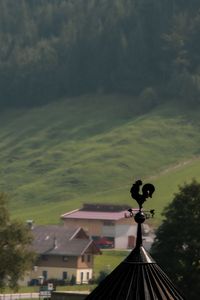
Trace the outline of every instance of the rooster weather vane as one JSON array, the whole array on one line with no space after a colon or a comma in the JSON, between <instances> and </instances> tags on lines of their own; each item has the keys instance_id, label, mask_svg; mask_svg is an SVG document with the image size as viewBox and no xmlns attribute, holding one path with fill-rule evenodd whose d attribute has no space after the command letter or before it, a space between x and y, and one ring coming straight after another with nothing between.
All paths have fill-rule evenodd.
<instances>
[{"instance_id":1,"label":"rooster weather vane","mask_svg":"<svg viewBox=\"0 0 200 300\"><path fill-rule=\"evenodd\" d=\"M130 190L131 195L134 200L136 200L139 206L139 211L141 211L143 206L143 204L147 199L148 198L152 198L152 194L154 193L155 189L154 185L149 183L143 185L142 189L141 188L142 184L143 184L141 180L137 180L132 186ZM150 213L150 216L153 217L154 215L154 209L144 213L149 213L149 214L145 214L148 216ZM127 210L130 212L130 216L133 216L133 210L131 209ZM143 190L142 191L140 194L140 190Z\"/></svg>"}]
</instances>

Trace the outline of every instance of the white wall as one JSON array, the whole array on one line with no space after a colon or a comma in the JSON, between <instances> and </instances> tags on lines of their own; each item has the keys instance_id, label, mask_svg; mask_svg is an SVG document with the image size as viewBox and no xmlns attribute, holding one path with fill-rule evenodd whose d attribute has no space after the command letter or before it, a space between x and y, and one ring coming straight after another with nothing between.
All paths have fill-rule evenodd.
<instances>
[{"instance_id":1,"label":"white wall","mask_svg":"<svg viewBox=\"0 0 200 300\"><path fill-rule=\"evenodd\" d=\"M68 268L48 267L37 267L37 270L35 271L31 271L26 273L22 281L21 279L19 283L21 285L27 285L27 284L32 278L37 279L41 276L43 275L43 271L47 271L48 275L47 279L63 279L63 272L67 272L68 277L67 280L70 280L73 274L74 276L75 274L77 283L81 283L81 277L80 272L83 271L84 273L84 279L83 277L84 283L87 283L87 274L85 273L89 272L89 279L93 278L92 277L92 269L83 269Z\"/></svg>"},{"instance_id":2,"label":"white wall","mask_svg":"<svg viewBox=\"0 0 200 300\"><path fill-rule=\"evenodd\" d=\"M115 249L116 248L127 249L128 245L128 236L135 236L136 238L137 226L138 225L116 225Z\"/></svg>"},{"instance_id":3,"label":"white wall","mask_svg":"<svg viewBox=\"0 0 200 300\"><path fill-rule=\"evenodd\" d=\"M102 236L106 236L113 237L116 235L116 229L115 227L117 226L112 225L114 226L105 226L105 224L102 228Z\"/></svg>"},{"instance_id":4,"label":"white wall","mask_svg":"<svg viewBox=\"0 0 200 300\"><path fill-rule=\"evenodd\" d=\"M76 283L79 284L84 283L88 283L89 280L92 279L92 275L93 275L92 269L79 269L77 270ZM82 280L81 277L81 272L83 275Z\"/></svg>"}]
</instances>

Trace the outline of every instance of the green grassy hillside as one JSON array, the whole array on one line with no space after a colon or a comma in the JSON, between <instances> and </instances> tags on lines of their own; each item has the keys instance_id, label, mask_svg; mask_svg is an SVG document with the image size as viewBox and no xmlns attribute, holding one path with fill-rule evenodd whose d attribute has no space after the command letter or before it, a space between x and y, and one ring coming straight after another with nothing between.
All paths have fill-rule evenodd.
<instances>
[{"instance_id":1,"label":"green grassy hillside","mask_svg":"<svg viewBox=\"0 0 200 300\"><path fill-rule=\"evenodd\" d=\"M60 213L79 207L83 202L108 202L125 203L135 206L129 195L129 190L133 181L138 178L143 178L156 184L157 191L154 198L146 206L156 208L158 212L158 219L165 203L170 200L173 192L177 190L177 185L189 180L193 177L200 178L200 170L198 157L200 152L200 114L198 109L177 106L173 103L164 106L160 105L151 109L147 106L141 105L135 98L119 96L87 96L74 99L67 99L60 102L37 108L20 110L9 110L0 114L0 153L1 173L0 182L1 190L8 193L12 215L23 219L32 218L37 222L42 223L58 222Z\"/></svg>"}]
</instances>

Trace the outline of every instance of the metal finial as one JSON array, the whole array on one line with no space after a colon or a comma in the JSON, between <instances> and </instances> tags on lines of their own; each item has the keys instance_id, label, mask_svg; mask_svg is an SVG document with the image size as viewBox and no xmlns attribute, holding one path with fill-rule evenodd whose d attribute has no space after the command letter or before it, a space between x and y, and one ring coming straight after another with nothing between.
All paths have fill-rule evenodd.
<instances>
[{"instance_id":1,"label":"metal finial","mask_svg":"<svg viewBox=\"0 0 200 300\"><path fill-rule=\"evenodd\" d=\"M132 217L134 216L135 221L138 225L137 232L136 249L138 249L142 244L142 232L141 225L145 220L145 219L149 217L149 215L153 217L154 215L154 210L150 210L149 212L143 212L142 210L142 206L146 199L150 197L151 198L155 190L155 188L152 184L148 183L144 185L143 185L142 189L142 193L140 193L140 188L142 185L142 181L141 180L137 180L132 186L130 191L132 198L136 200L139 205L139 211L134 215L132 209L129 209L130 217Z\"/></svg>"}]
</instances>

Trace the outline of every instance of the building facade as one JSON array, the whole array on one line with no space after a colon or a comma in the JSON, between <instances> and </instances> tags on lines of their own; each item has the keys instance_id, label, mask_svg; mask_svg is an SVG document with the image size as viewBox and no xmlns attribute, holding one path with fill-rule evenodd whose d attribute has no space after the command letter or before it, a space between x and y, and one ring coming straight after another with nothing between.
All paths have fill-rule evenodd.
<instances>
[{"instance_id":1,"label":"building facade","mask_svg":"<svg viewBox=\"0 0 200 300\"><path fill-rule=\"evenodd\" d=\"M135 244L136 236L136 224L132 218L127 218L127 212L128 206L110 205L88 204L84 204L83 208L68 212L62 215L61 218L64 222L64 226L68 228L75 225L82 227L87 233L96 243L100 248L111 248L126 249L133 248Z\"/></svg>"},{"instance_id":2,"label":"building facade","mask_svg":"<svg viewBox=\"0 0 200 300\"><path fill-rule=\"evenodd\" d=\"M34 266L32 270L26 274L26 278L24 280L28 282L37 282L40 278L44 283L52 280L59 280L67 283L73 280L76 284L87 283L93 278L93 273L94 255L101 253L92 240L91 240L82 228L72 229L68 229L63 226L56 226L52 225L50 226L37 226L32 229L34 238L33 240L32 249L37 253L37 258Z\"/></svg>"}]
</instances>

